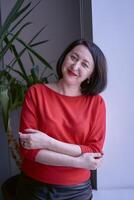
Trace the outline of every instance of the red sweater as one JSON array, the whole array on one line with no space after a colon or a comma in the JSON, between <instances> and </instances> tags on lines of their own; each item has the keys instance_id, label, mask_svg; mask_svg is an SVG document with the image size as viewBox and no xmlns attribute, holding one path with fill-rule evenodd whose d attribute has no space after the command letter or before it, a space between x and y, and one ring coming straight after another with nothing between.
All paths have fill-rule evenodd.
<instances>
[{"instance_id":1,"label":"red sweater","mask_svg":"<svg viewBox=\"0 0 134 200\"><path fill-rule=\"evenodd\" d=\"M23 132L26 128L30 128L37 129L48 134L50 136L58 140L69 143L74 144L80 145L81 150L83 153L88 152L102 152L105 134L105 105L102 97L98 95L94 96L66 96L58 93L49 88L43 84L36 84L31 87L26 94L21 114L20 131ZM23 159L22 166L22 170L29 176L35 179L45 183L55 184L68 185L78 184L87 180L90 176L90 171L85 169L69 167L61 167L45 165L35 162L35 157L40 150L27 150L20 146L21 155Z\"/></svg>"}]
</instances>

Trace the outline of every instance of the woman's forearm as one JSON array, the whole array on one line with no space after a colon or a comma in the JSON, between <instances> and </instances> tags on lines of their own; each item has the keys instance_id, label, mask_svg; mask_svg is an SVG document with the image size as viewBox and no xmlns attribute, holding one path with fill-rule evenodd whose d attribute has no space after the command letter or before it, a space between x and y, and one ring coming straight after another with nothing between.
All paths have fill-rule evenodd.
<instances>
[{"instance_id":1,"label":"woman's forearm","mask_svg":"<svg viewBox=\"0 0 134 200\"><path fill-rule=\"evenodd\" d=\"M58 140L51 137L45 133L42 132L38 130L32 129L26 129L24 133L19 132L20 138L22 145L25 144L25 148L28 149L44 149L57 152L58 153L60 153L68 155L75 157L76 157L80 156L82 152L81 151L81 147L80 149L79 145L66 143Z\"/></svg>"},{"instance_id":2,"label":"woman's forearm","mask_svg":"<svg viewBox=\"0 0 134 200\"><path fill-rule=\"evenodd\" d=\"M80 146L75 144L71 144L63 142L60 141L53 138L50 138L48 146L48 150L54 151L60 153L71 156L76 157L80 156L82 154Z\"/></svg>"},{"instance_id":3,"label":"woman's forearm","mask_svg":"<svg viewBox=\"0 0 134 200\"><path fill-rule=\"evenodd\" d=\"M100 156L102 155L98 153L85 153L78 157L74 157L72 156L66 155L59 153L47 150L40 150L37 154L35 158L35 161L39 163L54 166L61 166L68 167L81 168L91 170L95 170L100 164L101 160ZM99 159L96 159L97 158Z\"/></svg>"},{"instance_id":4,"label":"woman's forearm","mask_svg":"<svg viewBox=\"0 0 134 200\"><path fill-rule=\"evenodd\" d=\"M20 140L23 146L23 144L25 144L24 148L29 149L43 149L52 151L63 154L75 157L78 157L83 154L82 153L81 146L76 144L72 144L65 142L60 141L54 138L53 138L45 133L42 132L38 130L32 129L25 129L26 133L19 133L20 135ZM94 151L89 151L92 152Z\"/></svg>"},{"instance_id":5,"label":"woman's forearm","mask_svg":"<svg viewBox=\"0 0 134 200\"><path fill-rule=\"evenodd\" d=\"M35 158L35 161L39 163L48 165L57 166L64 166L69 167L82 168L83 166L83 164L80 158L79 157L75 157L67 155L65 155L61 153L54 152L49 150L43 150L43 149L39 151Z\"/></svg>"}]
</instances>

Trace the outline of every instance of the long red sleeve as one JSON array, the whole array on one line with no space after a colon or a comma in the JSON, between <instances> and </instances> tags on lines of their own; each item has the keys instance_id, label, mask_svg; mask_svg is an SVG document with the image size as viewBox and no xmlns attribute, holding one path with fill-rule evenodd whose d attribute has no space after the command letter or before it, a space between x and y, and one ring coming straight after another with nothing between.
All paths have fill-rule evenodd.
<instances>
[{"instance_id":1,"label":"long red sleeve","mask_svg":"<svg viewBox=\"0 0 134 200\"><path fill-rule=\"evenodd\" d=\"M38 111L36 101L36 91L33 90L33 87L32 89L30 88L26 94L21 113L20 126L20 132L24 133L25 131L25 129L29 128L38 129L38 125L37 114ZM20 151L22 158L27 159L34 160L36 155L37 154L39 150L37 149L28 150L23 148L23 147L20 143Z\"/></svg>"},{"instance_id":2,"label":"long red sleeve","mask_svg":"<svg viewBox=\"0 0 134 200\"><path fill-rule=\"evenodd\" d=\"M103 154L102 150L104 142L106 129L106 113L105 104L102 98L100 97L96 103L95 108L93 112L94 112L94 114L92 118L92 127L90 132L90 136L89 139L87 139L86 145L80 145L82 153L91 152L99 152Z\"/></svg>"}]
</instances>

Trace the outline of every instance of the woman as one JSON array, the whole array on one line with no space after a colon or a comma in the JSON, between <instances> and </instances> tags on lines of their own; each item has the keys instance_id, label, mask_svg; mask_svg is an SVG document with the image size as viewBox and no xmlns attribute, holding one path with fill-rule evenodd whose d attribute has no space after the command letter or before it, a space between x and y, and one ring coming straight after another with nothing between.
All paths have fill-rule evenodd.
<instances>
[{"instance_id":1,"label":"woman","mask_svg":"<svg viewBox=\"0 0 134 200\"><path fill-rule=\"evenodd\" d=\"M20 129L20 141L21 145L20 149L23 160L22 165L22 174L19 183L17 193L17 200L22 200L26 199L31 200L44 200L48 199L53 200L88 200L92 199L92 192L90 179L91 173L90 171L98 168L102 160L102 151L105 135L105 103L101 96L97 94L103 91L106 86L107 81L106 62L105 56L100 49L93 43L81 39L74 42L68 46L59 59L57 65L57 71L59 78L57 82L46 84L36 84L31 87L26 94L21 114Z\"/></svg>"}]
</instances>

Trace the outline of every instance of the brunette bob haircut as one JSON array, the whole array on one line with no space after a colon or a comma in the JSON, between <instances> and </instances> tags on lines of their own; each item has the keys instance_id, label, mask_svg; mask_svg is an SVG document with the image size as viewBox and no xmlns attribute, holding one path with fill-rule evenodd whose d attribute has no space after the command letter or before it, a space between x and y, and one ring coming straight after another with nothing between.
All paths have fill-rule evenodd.
<instances>
[{"instance_id":1,"label":"brunette bob haircut","mask_svg":"<svg viewBox=\"0 0 134 200\"><path fill-rule=\"evenodd\" d=\"M93 42L85 41L84 39L80 39L71 43L65 50L60 57L57 63L56 70L57 70L58 78L60 79L63 77L62 72L62 65L64 60L66 56L72 49L78 45L83 45L88 48L88 49L92 56L94 61L94 70L90 78L90 80L86 80L81 83L81 93L84 95L96 95L103 91L106 88L107 84L107 64L106 59L103 53L99 47L95 44Z\"/></svg>"}]
</instances>

